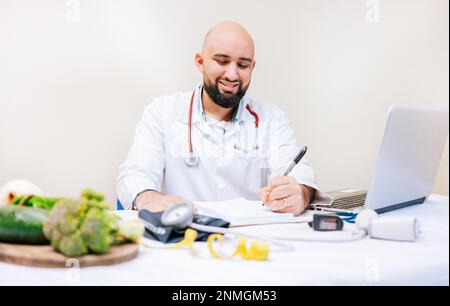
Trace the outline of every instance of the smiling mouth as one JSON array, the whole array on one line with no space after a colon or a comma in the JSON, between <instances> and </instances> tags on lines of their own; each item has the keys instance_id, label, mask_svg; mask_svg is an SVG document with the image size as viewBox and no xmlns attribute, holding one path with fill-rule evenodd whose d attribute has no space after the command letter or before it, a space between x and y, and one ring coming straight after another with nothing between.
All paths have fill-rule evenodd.
<instances>
[{"instance_id":1,"label":"smiling mouth","mask_svg":"<svg viewBox=\"0 0 450 306\"><path fill-rule=\"evenodd\" d=\"M239 83L232 83L224 81L219 81L219 84L222 85L222 89L226 92L233 92L239 87Z\"/></svg>"}]
</instances>

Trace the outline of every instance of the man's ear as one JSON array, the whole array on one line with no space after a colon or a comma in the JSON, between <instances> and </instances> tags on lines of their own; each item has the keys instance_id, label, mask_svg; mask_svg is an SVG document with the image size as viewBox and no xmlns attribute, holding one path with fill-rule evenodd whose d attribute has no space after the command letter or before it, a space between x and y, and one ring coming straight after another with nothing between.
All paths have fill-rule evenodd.
<instances>
[{"instance_id":1,"label":"man's ear","mask_svg":"<svg viewBox=\"0 0 450 306\"><path fill-rule=\"evenodd\" d=\"M197 52L195 55L195 63L197 67L197 69L201 72L203 72L204 57L203 56L200 52Z\"/></svg>"},{"instance_id":2,"label":"man's ear","mask_svg":"<svg viewBox=\"0 0 450 306\"><path fill-rule=\"evenodd\" d=\"M254 59L253 64L253 68L251 69L254 69L256 65L256 61Z\"/></svg>"}]
</instances>

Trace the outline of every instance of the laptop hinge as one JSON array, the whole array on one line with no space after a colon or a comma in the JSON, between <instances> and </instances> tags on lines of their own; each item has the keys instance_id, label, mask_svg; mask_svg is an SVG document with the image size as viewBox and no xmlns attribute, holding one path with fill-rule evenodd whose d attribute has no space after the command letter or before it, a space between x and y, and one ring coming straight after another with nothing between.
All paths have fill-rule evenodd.
<instances>
[{"instance_id":1,"label":"laptop hinge","mask_svg":"<svg viewBox=\"0 0 450 306\"><path fill-rule=\"evenodd\" d=\"M410 206L424 203L426 199L426 197L425 197L417 199L393 205L378 209L376 209L374 210L378 213L383 213L398 209L404 208Z\"/></svg>"}]
</instances>

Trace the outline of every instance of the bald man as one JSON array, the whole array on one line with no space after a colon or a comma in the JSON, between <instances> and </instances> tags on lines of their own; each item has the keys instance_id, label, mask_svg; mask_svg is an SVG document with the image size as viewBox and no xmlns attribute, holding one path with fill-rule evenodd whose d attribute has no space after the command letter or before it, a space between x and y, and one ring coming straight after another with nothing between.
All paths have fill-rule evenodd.
<instances>
[{"instance_id":1,"label":"bald man","mask_svg":"<svg viewBox=\"0 0 450 306\"><path fill-rule=\"evenodd\" d=\"M243 197L252 200L260 200L274 212L301 214L314 199L321 197L312 169L304 159L286 176L281 176L300 150L286 115L276 105L255 100L246 96L255 66L255 48L253 39L242 26L234 22L227 21L214 26L205 37L201 51L195 54L195 63L202 76L202 82L191 92L156 98L145 110L142 119L137 125L135 138L126 160L121 166L117 184L118 199L126 209L145 209L155 212L162 211L175 204L184 202L228 200Z\"/></svg>"}]
</instances>

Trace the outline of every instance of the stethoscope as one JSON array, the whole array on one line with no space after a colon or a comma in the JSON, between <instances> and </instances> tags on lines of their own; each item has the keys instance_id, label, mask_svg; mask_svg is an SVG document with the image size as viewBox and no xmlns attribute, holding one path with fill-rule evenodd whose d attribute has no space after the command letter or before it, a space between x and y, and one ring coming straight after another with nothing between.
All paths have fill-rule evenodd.
<instances>
[{"instance_id":1,"label":"stethoscope","mask_svg":"<svg viewBox=\"0 0 450 306\"><path fill-rule=\"evenodd\" d=\"M188 146L189 152L185 159L185 164L189 167L196 167L199 163L199 158L198 154L194 153L192 142L192 119L194 100L195 95L195 91L194 91L191 98L188 119ZM259 118L258 114L253 110L248 103L246 106L247 111L254 117L255 121L256 136L255 137L255 143L253 147L256 150L260 149L257 143L256 144L258 138ZM243 149L237 144L233 147L237 150L241 150Z\"/></svg>"}]
</instances>

